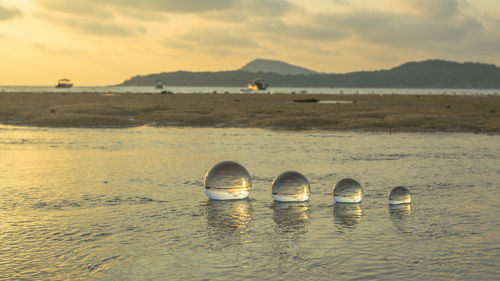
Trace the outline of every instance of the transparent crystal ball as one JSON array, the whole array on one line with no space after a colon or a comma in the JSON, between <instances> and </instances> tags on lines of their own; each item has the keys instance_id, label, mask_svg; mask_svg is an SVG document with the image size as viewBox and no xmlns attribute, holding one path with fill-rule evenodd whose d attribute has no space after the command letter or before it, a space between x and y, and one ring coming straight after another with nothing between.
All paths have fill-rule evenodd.
<instances>
[{"instance_id":1,"label":"transparent crystal ball","mask_svg":"<svg viewBox=\"0 0 500 281\"><path fill-rule=\"evenodd\" d=\"M344 178L337 183L333 188L333 197L336 202L343 203L357 203L361 202L363 194L362 188L360 184L356 180L349 178Z\"/></svg>"},{"instance_id":2,"label":"transparent crystal ball","mask_svg":"<svg viewBox=\"0 0 500 281\"><path fill-rule=\"evenodd\" d=\"M411 194L407 187L401 186L396 186L398 187L394 187L389 193L388 196L389 204L394 205L411 203Z\"/></svg>"},{"instance_id":3,"label":"transparent crystal ball","mask_svg":"<svg viewBox=\"0 0 500 281\"><path fill-rule=\"evenodd\" d=\"M298 202L305 201L309 200L310 194L310 184L308 180L301 174L297 172L293 171L288 171L281 174L273 181L272 186L272 196L274 200L282 202Z\"/></svg>"},{"instance_id":4,"label":"transparent crystal ball","mask_svg":"<svg viewBox=\"0 0 500 281\"><path fill-rule=\"evenodd\" d=\"M211 199L216 200L225 200L242 199L248 197L250 189L252 185L251 181L251 177L248 171L241 165L232 161L224 161L215 165L207 171L204 181L205 194Z\"/></svg>"}]
</instances>

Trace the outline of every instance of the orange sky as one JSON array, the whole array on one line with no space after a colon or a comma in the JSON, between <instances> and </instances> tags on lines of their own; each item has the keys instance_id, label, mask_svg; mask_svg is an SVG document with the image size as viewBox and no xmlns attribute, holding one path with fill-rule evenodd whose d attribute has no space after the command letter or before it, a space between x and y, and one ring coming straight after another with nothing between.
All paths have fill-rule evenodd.
<instances>
[{"instance_id":1,"label":"orange sky","mask_svg":"<svg viewBox=\"0 0 500 281\"><path fill-rule=\"evenodd\" d=\"M342 73L357 70L390 68L405 62L435 58L459 61L476 61L500 65L500 1L496 0L236 0L98 0L0 0L0 85L54 85L59 78L68 77L78 86L117 84L134 75L181 70L202 71L233 70L256 58L276 59L318 71Z\"/></svg>"}]
</instances>

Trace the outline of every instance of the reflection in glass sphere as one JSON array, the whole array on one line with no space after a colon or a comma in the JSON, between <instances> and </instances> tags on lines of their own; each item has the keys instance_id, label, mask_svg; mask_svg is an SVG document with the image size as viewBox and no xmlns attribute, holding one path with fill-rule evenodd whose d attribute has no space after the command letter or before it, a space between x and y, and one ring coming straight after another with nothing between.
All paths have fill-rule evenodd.
<instances>
[{"instance_id":1,"label":"reflection in glass sphere","mask_svg":"<svg viewBox=\"0 0 500 281\"><path fill-rule=\"evenodd\" d=\"M301 174L297 172L293 171L288 171L281 174L273 181L272 186L272 196L274 200L282 202L305 201L309 200L310 194L310 185L308 180Z\"/></svg>"},{"instance_id":2,"label":"reflection in glass sphere","mask_svg":"<svg viewBox=\"0 0 500 281\"><path fill-rule=\"evenodd\" d=\"M360 184L356 180L349 178L344 178L337 183L333 188L333 197L336 202L343 203L356 203L361 202L363 194L362 188Z\"/></svg>"},{"instance_id":3,"label":"reflection in glass sphere","mask_svg":"<svg viewBox=\"0 0 500 281\"><path fill-rule=\"evenodd\" d=\"M210 199L219 200L225 200L240 199L248 197L250 189L252 185L251 181L251 177L247 170L244 167L237 163L232 161L223 161L213 166L206 174L204 184L206 194Z\"/></svg>"},{"instance_id":4,"label":"reflection in glass sphere","mask_svg":"<svg viewBox=\"0 0 500 281\"><path fill-rule=\"evenodd\" d=\"M394 187L389 193L388 196L389 204L394 205L411 203L411 194L407 187L401 186L396 186L398 187Z\"/></svg>"}]
</instances>

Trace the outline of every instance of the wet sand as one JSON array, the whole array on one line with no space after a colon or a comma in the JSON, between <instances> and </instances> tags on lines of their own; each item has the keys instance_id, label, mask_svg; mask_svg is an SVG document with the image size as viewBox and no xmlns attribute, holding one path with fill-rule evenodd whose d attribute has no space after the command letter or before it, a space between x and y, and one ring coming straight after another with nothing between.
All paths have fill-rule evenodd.
<instances>
[{"instance_id":1,"label":"wet sand","mask_svg":"<svg viewBox=\"0 0 500 281\"><path fill-rule=\"evenodd\" d=\"M313 129L394 132L449 132L500 133L500 96L417 96L395 95L335 95L249 94L131 94L73 93L55 92L53 93L0 93L0 123L25 126L80 127L94 128L105 127L128 127L145 125L164 126L245 127L293 130Z\"/></svg>"}]
</instances>

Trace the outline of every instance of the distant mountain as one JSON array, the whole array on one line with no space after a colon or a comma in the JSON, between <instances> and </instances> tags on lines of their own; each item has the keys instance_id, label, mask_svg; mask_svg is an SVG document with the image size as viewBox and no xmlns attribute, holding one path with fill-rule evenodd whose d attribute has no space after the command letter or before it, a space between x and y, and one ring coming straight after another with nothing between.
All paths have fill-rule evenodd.
<instances>
[{"instance_id":1,"label":"distant mountain","mask_svg":"<svg viewBox=\"0 0 500 281\"><path fill-rule=\"evenodd\" d=\"M248 71L250 65L255 65L254 61L248 64L240 70L215 72L189 72L183 71L135 76L123 82L121 86L154 86L156 80L163 80L169 86L221 86L246 87L248 82L258 77L267 81L271 87L369 87L392 88L500 88L500 68L494 65L468 62L462 63L439 60L428 60L419 62L409 62L388 70L368 71L362 71L343 74L308 73L296 74L285 74L269 71L273 68L262 68L263 65L290 65L283 63L257 63L261 72Z\"/></svg>"},{"instance_id":2,"label":"distant mountain","mask_svg":"<svg viewBox=\"0 0 500 281\"><path fill-rule=\"evenodd\" d=\"M239 70L242 71L253 72L274 73L286 75L304 75L315 74L316 72L305 68L293 65L283 62L275 60L256 59L248 63Z\"/></svg>"}]
</instances>

